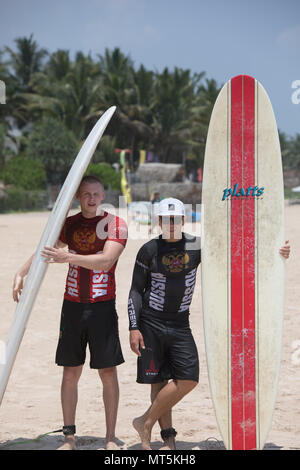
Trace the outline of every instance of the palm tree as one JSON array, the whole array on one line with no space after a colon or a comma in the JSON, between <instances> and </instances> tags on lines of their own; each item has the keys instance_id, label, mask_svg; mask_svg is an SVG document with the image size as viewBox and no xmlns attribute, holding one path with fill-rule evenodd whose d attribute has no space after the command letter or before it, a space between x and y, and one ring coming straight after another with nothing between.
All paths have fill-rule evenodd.
<instances>
[{"instance_id":1,"label":"palm tree","mask_svg":"<svg viewBox=\"0 0 300 470\"><path fill-rule=\"evenodd\" d=\"M120 148L131 148L132 152L141 149L153 150L163 162L182 161L184 155L193 154L200 165L203 158L206 135L212 108L219 90L215 80L207 80L202 84L203 72L198 74L175 67L172 72L166 67L161 74L147 70L142 64L136 71L132 59L118 48L112 50L106 49L103 55L99 55L96 62L88 55L78 52L74 60L70 59L69 51L59 50L48 56L48 62L44 63L47 52L39 48L32 35L28 38L18 38L16 52L9 48L4 48L10 59L8 65L0 60L0 75L8 80L10 103L5 109L6 116L12 116L19 127L24 129L25 124L41 120L44 115L52 117L61 122L81 140L85 138L98 117L111 105L117 105L117 112L107 130L107 135L116 135L116 146Z\"/></svg>"},{"instance_id":2,"label":"palm tree","mask_svg":"<svg viewBox=\"0 0 300 470\"><path fill-rule=\"evenodd\" d=\"M9 63L12 70L13 74L21 88L26 91L30 91L30 82L33 75L41 70L44 58L48 55L47 49L39 49L37 42L33 38L33 34L28 38L24 37L18 38L15 41L17 47L15 51L8 47L5 47L5 52L9 53L10 59Z\"/></svg>"},{"instance_id":3,"label":"palm tree","mask_svg":"<svg viewBox=\"0 0 300 470\"><path fill-rule=\"evenodd\" d=\"M102 96L101 94L102 104L106 107L113 105L117 106L119 113L125 107L132 92L133 82L133 63L130 57L123 54L118 47L111 51L106 48L103 56L98 55L99 60L98 65L100 75L102 79Z\"/></svg>"},{"instance_id":4,"label":"palm tree","mask_svg":"<svg viewBox=\"0 0 300 470\"><path fill-rule=\"evenodd\" d=\"M279 133L279 137L281 152L282 162L284 170L288 170L293 168L293 161L291 149L291 143L287 135L283 132L279 130L278 133Z\"/></svg>"},{"instance_id":5,"label":"palm tree","mask_svg":"<svg viewBox=\"0 0 300 470\"><path fill-rule=\"evenodd\" d=\"M52 55L43 72L34 75L33 82L33 92L22 95L26 98L28 107L32 112L35 110L39 111L41 115L46 114L50 115L58 119L81 140L85 138L93 124L93 115L91 115L91 110L95 104L100 101L100 96L101 82L97 68L90 56L85 57L82 53L77 53L75 61L71 63L68 51L58 51Z\"/></svg>"},{"instance_id":6,"label":"palm tree","mask_svg":"<svg viewBox=\"0 0 300 470\"><path fill-rule=\"evenodd\" d=\"M206 79L205 84L201 84L198 91L198 97L201 108L200 117L201 115L200 122L203 123L207 127L208 127L212 111L216 100L222 86L220 88L217 84L216 80L212 79Z\"/></svg>"},{"instance_id":7,"label":"palm tree","mask_svg":"<svg viewBox=\"0 0 300 470\"><path fill-rule=\"evenodd\" d=\"M32 91L31 81L34 75L41 70L44 58L47 56L47 50L39 48L32 35L29 38L23 37L15 39L16 47L16 51L6 46L3 51L9 56L6 64L7 68L7 105L5 108L5 113L10 125L10 129L15 127L22 129L29 124L35 119L34 115L27 108L25 99L22 93Z\"/></svg>"},{"instance_id":8,"label":"palm tree","mask_svg":"<svg viewBox=\"0 0 300 470\"><path fill-rule=\"evenodd\" d=\"M117 106L116 116L110 125L111 132L118 134L117 145L123 148L130 148L134 150L136 143L139 139L148 137L150 130L146 123L144 114L145 108L140 100L142 96L141 88L142 74L150 78L144 68L135 73L133 63L130 57L123 54L118 47L112 51L106 49L103 56L99 55L99 68L102 80L101 106L97 105L93 110L95 116L103 112L103 109L113 105Z\"/></svg>"},{"instance_id":9,"label":"palm tree","mask_svg":"<svg viewBox=\"0 0 300 470\"><path fill-rule=\"evenodd\" d=\"M207 134L212 111L216 100L222 86L218 86L216 81L213 79L205 79L205 84L201 83L196 93L194 105L192 108L193 134L196 150L197 148L197 161L198 167L203 166L205 147Z\"/></svg>"},{"instance_id":10,"label":"palm tree","mask_svg":"<svg viewBox=\"0 0 300 470\"><path fill-rule=\"evenodd\" d=\"M4 61L3 56L4 52L0 50L0 81L4 83L3 90L0 90L5 93L5 101L6 101L6 97L9 80L9 75L8 66L7 62ZM3 122L8 114L7 115L7 111L6 102L5 104L1 102L0 105L0 113L1 121Z\"/></svg>"},{"instance_id":11,"label":"palm tree","mask_svg":"<svg viewBox=\"0 0 300 470\"><path fill-rule=\"evenodd\" d=\"M296 136L295 137L291 139L291 164L292 168L294 168L300 171L300 134L296 134Z\"/></svg>"},{"instance_id":12,"label":"palm tree","mask_svg":"<svg viewBox=\"0 0 300 470\"><path fill-rule=\"evenodd\" d=\"M50 79L54 81L61 81L65 79L70 72L72 65L69 51L67 50L58 49L57 51L53 53L49 56L49 60L44 69L44 73L47 73Z\"/></svg>"},{"instance_id":13,"label":"palm tree","mask_svg":"<svg viewBox=\"0 0 300 470\"><path fill-rule=\"evenodd\" d=\"M90 56L85 56L81 53L78 53L69 73L66 82L63 87L61 97L64 106L63 111L63 119L67 127L72 130L81 139L85 138L95 121L90 113L94 105L101 103L101 99L102 81L97 67Z\"/></svg>"},{"instance_id":14,"label":"palm tree","mask_svg":"<svg viewBox=\"0 0 300 470\"><path fill-rule=\"evenodd\" d=\"M154 134L153 149L159 155L162 162L178 161L182 161L183 154L189 151L194 144L193 137L193 109L195 105L195 95L204 73L191 75L190 70L183 70L175 67L174 72L170 72L166 67L163 72L157 75L154 85L154 94L151 106L151 110L153 114L153 128Z\"/></svg>"}]
</instances>

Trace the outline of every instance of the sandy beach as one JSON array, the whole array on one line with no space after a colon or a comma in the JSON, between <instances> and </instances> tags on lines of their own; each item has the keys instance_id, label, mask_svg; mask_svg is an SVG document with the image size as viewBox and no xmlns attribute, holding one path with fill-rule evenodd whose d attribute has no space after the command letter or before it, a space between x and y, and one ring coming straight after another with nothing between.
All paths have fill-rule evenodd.
<instances>
[{"instance_id":1,"label":"sandy beach","mask_svg":"<svg viewBox=\"0 0 300 470\"><path fill-rule=\"evenodd\" d=\"M10 379L0 410L0 449L55 450L63 441L63 434L53 434L32 442L37 436L60 428L63 424L60 400L60 386L62 369L55 365L54 359L59 330L60 313L68 265L51 265L48 269L30 318ZM292 250L290 259L286 263L286 294L282 359L278 395L271 430L267 440L266 449L300 449L300 261L300 205L286 205L286 238L290 240ZM125 363L118 367L120 390L119 414L116 433L121 448L125 450L141 450L138 436L131 424L132 418L143 413L150 402L150 386L136 384L136 357L130 350L128 336L127 300L136 253L145 240L129 239L126 248L119 261L116 273L117 287L117 306L120 335ZM217 426L210 394L205 355L201 300L201 273L199 268L196 287L191 309L191 326L198 348L200 360L200 384L174 408L173 424L177 431L177 449L204 450L224 448ZM12 214L0 215L1 262L0 283L1 307L0 340L5 341L14 314L15 306L11 295L13 278L16 271L35 250L49 215L48 211L40 213ZM77 445L79 450L92 449L104 449L105 421L102 399L102 387L97 372L89 369L89 355L79 385L79 399L77 411ZM152 442L153 449L158 449L162 446L159 425L153 429Z\"/></svg>"}]
</instances>

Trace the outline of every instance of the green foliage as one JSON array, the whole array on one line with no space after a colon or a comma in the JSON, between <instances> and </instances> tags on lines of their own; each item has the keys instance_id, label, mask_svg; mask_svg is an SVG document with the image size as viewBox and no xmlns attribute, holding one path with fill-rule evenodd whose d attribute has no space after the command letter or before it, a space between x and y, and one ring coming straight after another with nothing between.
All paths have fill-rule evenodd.
<instances>
[{"instance_id":1,"label":"green foliage","mask_svg":"<svg viewBox=\"0 0 300 470\"><path fill-rule=\"evenodd\" d=\"M20 37L15 40L15 49L5 46L3 50L5 55L4 69L1 75L7 86L6 95L7 93L6 105L1 107L1 115L5 109L5 116L10 118L6 120L13 129L16 125L20 130L37 119L37 113L30 110L27 103L24 93L33 93L33 82L35 75L39 73L44 66L44 61L47 55L47 50L39 48L37 43L33 38L33 34L28 37ZM2 67L0 66L0 72Z\"/></svg>"},{"instance_id":2,"label":"green foliage","mask_svg":"<svg viewBox=\"0 0 300 470\"><path fill-rule=\"evenodd\" d=\"M47 51L44 49L40 49L37 43L33 38L33 34L29 38L23 37L15 39L16 47L17 50L15 51L8 47L5 48L10 55L10 64L14 70L14 74L21 86L28 87L33 74L37 72L41 69L43 60L47 54Z\"/></svg>"},{"instance_id":3,"label":"green foliage","mask_svg":"<svg viewBox=\"0 0 300 470\"><path fill-rule=\"evenodd\" d=\"M116 161L112 146L122 149L128 148L136 156L141 149L153 151L165 163L187 161L187 155L194 155L193 167L198 168L202 166L207 132L213 106L220 88L215 79L205 79L205 72L192 72L175 66L173 70L166 68L161 72L146 69L142 64L136 69L133 60L118 48L112 50L106 49L102 55L78 53L72 60L69 50L59 49L50 55L45 49L41 49L32 36L16 39L14 48L5 47L0 54L0 77L7 85L7 104L0 107L0 117L7 127L6 138L11 130L16 128L22 132L21 151L25 150L27 156L42 159L46 170L48 183L58 184L62 182L77 151L76 139L80 142L84 141L96 121L109 106L116 105L117 109L105 132L107 139L96 153L94 161L112 163ZM282 135L283 161L285 169L300 168L299 137L291 138ZM23 139L27 132L29 139Z\"/></svg>"},{"instance_id":4,"label":"green foliage","mask_svg":"<svg viewBox=\"0 0 300 470\"><path fill-rule=\"evenodd\" d=\"M38 191L40 190L29 191L19 187L15 187L4 190L4 195L0 199L0 213L10 212L15 211L38 210L44 209L47 203L48 196L46 191Z\"/></svg>"},{"instance_id":5,"label":"green foliage","mask_svg":"<svg viewBox=\"0 0 300 470\"><path fill-rule=\"evenodd\" d=\"M285 187L284 190L284 198L287 199L297 199L298 201L299 197L299 192L293 192L291 188L289 188Z\"/></svg>"},{"instance_id":6,"label":"green foliage","mask_svg":"<svg viewBox=\"0 0 300 470\"><path fill-rule=\"evenodd\" d=\"M116 139L108 135L104 135L101 140L101 142L93 157L93 161L94 163L98 163L103 162L111 164L115 163L119 161L119 156L115 153L116 143Z\"/></svg>"},{"instance_id":7,"label":"green foliage","mask_svg":"<svg viewBox=\"0 0 300 470\"><path fill-rule=\"evenodd\" d=\"M5 126L2 124L0 124L0 168L1 170L4 166L5 162Z\"/></svg>"},{"instance_id":8,"label":"green foliage","mask_svg":"<svg viewBox=\"0 0 300 470\"><path fill-rule=\"evenodd\" d=\"M44 189L46 182L46 175L44 167L40 160L30 159L19 156L15 156L10 159L7 163L2 173L2 179L6 185L12 185L18 188L22 188L28 190Z\"/></svg>"},{"instance_id":9,"label":"green foliage","mask_svg":"<svg viewBox=\"0 0 300 470\"><path fill-rule=\"evenodd\" d=\"M45 116L41 122L35 126L29 138L26 156L37 161L39 160L43 163L46 173L48 183L55 184L62 183L68 171L76 156L78 149L78 144L72 132L67 130L61 122L52 117Z\"/></svg>"},{"instance_id":10,"label":"green foliage","mask_svg":"<svg viewBox=\"0 0 300 470\"><path fill-rule=\"evenodd\" d=\"M296 169L300 171L300 134L298 134L293 138L288 137L285 133L279 132L280 144L284 170L291 170Z\"/></svg>"},{"instance_id":11,"label":"green foliage","mask_svg":"<svg viewBox=\"0 0 300 470\"><path fill-rule=\"evenodd\" d=\"M101 180L104 185L105 189L107 189L110 185L111 189L121 191L121 175L114 170L109 164L103 163L93 163L89 165L87 170L86 175L93 175L97 177Z\"/></svg>"}]
</instances>

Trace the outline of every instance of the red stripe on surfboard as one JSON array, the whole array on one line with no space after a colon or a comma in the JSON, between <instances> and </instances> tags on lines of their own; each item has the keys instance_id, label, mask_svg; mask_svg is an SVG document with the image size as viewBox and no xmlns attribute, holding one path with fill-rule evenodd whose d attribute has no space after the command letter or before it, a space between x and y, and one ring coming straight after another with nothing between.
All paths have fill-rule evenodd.
<instances>
[{"instance_id":1,"label":"red stripe on surfboard","mask_svg":"<svg viewBox=\"0 0 300 470\"><path fill-rule=\"evenodd\" d=\"M254 197L244 197L240 196L231 198L231 376L232 398L232 449L251 449L256 448L256 407L255 384L255 226L255 208ZM231 188L238 184L237 194L242 188L246 191L251 186L254 191L255 173L255 104L254 79L246 76L238 76L231 80Z\"/></svg>"},{"instance_id":2,"label":"red stripe on surfboard","mask_svg":"<svg viewBox=\"0 0 300 470\"><path fill-rule=\"evenodd\" d=\"M248 449L256 448L256 407L255 384L255 201L253 196L244 203L244 338L245 372L244 378L245 388L245 399L244 403L245 413L245 447ZM243 178L245 187L247 188L255 186L255 81L249 77L244 77L244 111L245 121L247 124L244 128L244 174Z\"/></svg>"}]
</instances>

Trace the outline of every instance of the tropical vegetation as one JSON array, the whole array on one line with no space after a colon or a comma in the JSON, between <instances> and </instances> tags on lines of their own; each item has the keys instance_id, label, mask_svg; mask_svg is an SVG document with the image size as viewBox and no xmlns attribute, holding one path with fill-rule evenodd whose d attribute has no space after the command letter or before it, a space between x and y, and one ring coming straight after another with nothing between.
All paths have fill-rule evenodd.
<instances>
[{"instance_id":1,"label":"tropical vegetation","mask_svg":"<svg viewBox=\"0 0 300 470\"><path fill-rule=\"evenodd\" d=\"M31 173L35 181L32 187L40 188L44 184L59 184L63 181L80 146L101 114L112 105L117 105L117 110L95 155L93 163L102 164L101 173L112 179L107 166L118 162L119 156L115 149L129 149L132 171L138 166L140 149L153 152L161 162L180 162L185 164L188 171L202 167L205 143L211 111L221 86L213 79L207 79L204 71L197 73L175 67L172 71L167 67L160 72L148 69L143 65L136 67L131 57L117 48L92 57L79 52L72 58L69 51L61 49L51 53L40 47L32 36L16 38L14 48L4 47L0 52L0 79L6 84L6 105L0 105L0 179L24 186L21 182L23 175L16 171L16 177L12 178L13 169L23 160L24 171L36 162L36 171ZM300 168L300 134L293 139L280 132L284 166L288 169ZM113 186L118 187L120 179L114 178Z\"/></svg>"}]
</instances>

